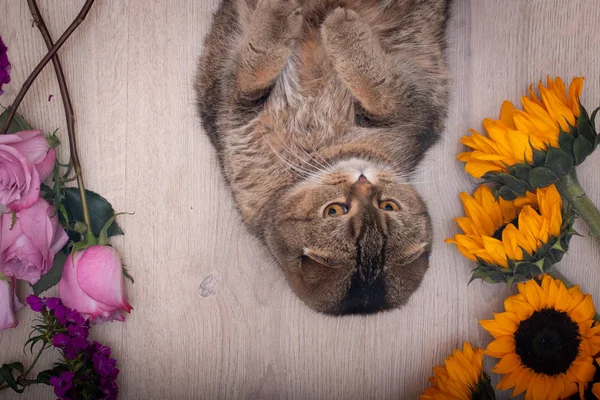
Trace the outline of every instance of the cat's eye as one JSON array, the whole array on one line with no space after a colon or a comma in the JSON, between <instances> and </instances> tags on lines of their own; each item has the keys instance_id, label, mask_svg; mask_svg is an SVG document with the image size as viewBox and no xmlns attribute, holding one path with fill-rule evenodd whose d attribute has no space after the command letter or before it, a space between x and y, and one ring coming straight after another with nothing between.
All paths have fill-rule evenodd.
<instances>
[{"instance_id":1,"label":"cat's eye","mask_svg":"<svg viewBox=\"0 0 600 400\"><path fill-rule=\"evenodd\" d=\"M396 201L392 200L384 200L379 203L379 208L385 211L398 211L400 208L399 204Z\"/></svg>"},{"instance_id":2,"label":"cat's eye","mask_svg":"<svg viewBox=\"0 0 600 400\"><path fill-rule=\"evenodd\" d=\"M325 217L334 217L342 215L347 213L348 212L348 208L345 204L339 203L332 203L325 208L323 215Z\"/></svg>"}]
</instances>

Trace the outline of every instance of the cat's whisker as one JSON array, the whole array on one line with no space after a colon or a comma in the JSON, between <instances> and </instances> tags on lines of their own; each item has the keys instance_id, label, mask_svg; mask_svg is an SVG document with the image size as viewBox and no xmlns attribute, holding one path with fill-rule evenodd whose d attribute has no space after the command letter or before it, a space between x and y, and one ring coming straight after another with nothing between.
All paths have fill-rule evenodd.
<instances>
[{"instance_id":1,"label":"cat's whisker","mask_svg":"<svg viewBox=\"0 0 600 400\"><path fill-rule=\"evenodd\" d=\"M292 173L298 178L305 179L308 174L309 176L312 172L305 170L297 165L288 160L276 150L270 141L267 136L264 136L265 141L269 147L273 152L288 169Z\"/></svg>"}]
</instances>

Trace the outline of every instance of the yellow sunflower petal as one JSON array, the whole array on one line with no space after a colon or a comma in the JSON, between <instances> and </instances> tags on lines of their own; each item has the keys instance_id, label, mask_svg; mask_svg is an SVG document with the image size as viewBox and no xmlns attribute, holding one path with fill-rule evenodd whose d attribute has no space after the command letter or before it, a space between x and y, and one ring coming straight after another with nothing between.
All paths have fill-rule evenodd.
<instances>
[{"instance_id":1,"label":"yellow sunflower petal","mask_svg":"<svg viewBox=\"0 0 600 400\"><path fill-rule=\"evenodd\" d=\"M596 370L594 366L591 362L587 362L576 360L571 365L566 374L572 381L577 382L586 383L592 380Z\"/></svg>"},{"instance_id":2,"label":"yellow sunflower petal","mask_svg":"<svg viewBox=\"0 0 600 400\"><path fill-rule=\"evenodd\" d=\"M509 353L513 353L515 350L515 342L513 336L505 336L497 339L488 344L487 349L483 352L487 355L497 358L501 358L505 355Z\"/></svg>"},{"instance_id":3,"label":"yellow sunflower petal","mask_svg":"<svg viewBox=\"0 0 600 400\"><path fill-rule=\"evenodd\" d=\"M594 317L595 312L595 308L592 300L592 296L588 294L582 302L577 305L569 314L569 315L574 322L578 323L590 320Z\"/></svg>"},{"instance_id":4,"label":"yellow sunflower petal","mask_svg":"<svg viewBox=\"0 0 600 400\"><path fill-rule=\"evenodd\" d=\"M594 396L598 399L600 399L600 383L594 383L592 387L592 392Z\"/></svg>"},{"instance_id":5,"label":"yellow sunflower petal","mask_svg":"<svg viewBox=\"0 0 600 400\"><path fill-rule=\"evenodd\" d=\"M511 373L517 369L521 364L521 359L517 354L513 353L508 353L492 368L492 372L503 375Z\"/></svg>"},{"instance_id":6,"label":"yellow sunflower petal","mask_svg":"<svg viewBox=\"0 0 600 400\"><path fill-rule=\"evenodd\" d=\"M506 311L514 313L518 316L520 320L524 320L530 317L533 313L535 311L532 305L525 300L524 296L519 294L509 297L505 299L504 304Z\"/></svg>"},{"instance_id":7,"label":"yellow sunflower petal","mask_svg":"<svg viewBox=\"0 0 600 400\"><path fill-rule=\"evenodd\" d=\"M575 116L579 117L580 113L579 98L583 89L584 80L583 76L574 78L569 86L568 95L568 99L567 103L568 107L572 110Z\"/></svg>"},{"instance_id":8,"label":"yellow sunflower petal","mask_svg":"<svg viewBox=\"0 0 600 400\"><path fill-rule=\"evenodd\" d=\"M486 236L482 236L483 243L485 250L491 261L493 263L500 266L506 267L508 266L507 255L504 245L501 241L492 237Z\"/></svg>"},{"instance_id":9,"label":"yellow sunflower petal","mask_svg":"<svg viewBox=\"0 0 600 400\"><path fill-rule=\"evenodd\" d=\"M500 120L508 127L514 129L516 129L513 118L513 113L515 109L513 104L509 101L508 100L503 102L501 107L500 114Z\"/></svg>"},{"instance_id":10,"label":"yellow sunflower petal","mask_svg":"<svg viewBox=\"0 0 600 400\"><path fill-rule=\"evenodd\" d=\"M569 128L569 123L572 127L575 123L575 116L570 108L566 104L561 102L557 95L552 91L543 87L540 87L541 96L548 112L551 116L560 126L563 130L568 132Z\"/></svg>"}]
</instances>

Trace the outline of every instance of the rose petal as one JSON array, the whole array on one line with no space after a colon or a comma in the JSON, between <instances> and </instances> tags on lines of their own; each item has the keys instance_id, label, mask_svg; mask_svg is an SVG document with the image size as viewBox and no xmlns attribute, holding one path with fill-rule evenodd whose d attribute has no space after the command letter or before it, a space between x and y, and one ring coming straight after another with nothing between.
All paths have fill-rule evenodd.
<instances>
[{"instance_id":1,"label":"rose petal","mask_svg":"<svg viewBox=\"0 0 600 400\"><path fill-rule=\"evenodd\" d=\"M89 296L107 306L120 308L128 312L132 309L125 297L123 281L123 273L121 261L116 251L112 248L108 246L93 246L85 250L78 263L77 272L77 280L82 290Z\"/></svg>"},{"instance_id":2,"label":"rose petal","mask_svg":"<svg viewBox=\"0 0 600 400\"><path fill-rule=\"evenodd\" d=\"M62 277L59 283L60 298L65 306L75 309L81 314L94 317L107 311L100 303L89 296L81 289L77 281L77 277L76 266L83 255L84 251L77 251L73 257L69 254L64 264Z\"/></svg>"},{"instance_id":3,"label":"rose petal","mask_svg":"<svg viewBox=\"0 0 600 400\"><path fill-rule=\"evenodd\" d=\"M37 170L41 181L43 181L50 176L53 171L55 163L56 158L54 149L50 149L47 153L46 157L40 162L34 165Z\"/></svg>"}]
</instances>

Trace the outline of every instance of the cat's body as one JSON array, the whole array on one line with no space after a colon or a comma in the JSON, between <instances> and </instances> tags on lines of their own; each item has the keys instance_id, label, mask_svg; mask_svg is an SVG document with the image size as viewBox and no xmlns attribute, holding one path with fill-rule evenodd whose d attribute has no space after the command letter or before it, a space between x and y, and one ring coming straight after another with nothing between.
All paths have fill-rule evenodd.
<instances>
[{"instance_id":1,"label":"cat's body","mask_svg":"<svg viewBox=\"0 0 600 400\"><path fill-rule=\"evenodd\" d=\"M224 0L215 16L212 30L206 41L196 85L203 125L215 148L244 222L266 245L282 267L293 290L315 310L336 314L372 312L401 305L416 290L428 265L431 229L425 205L411 186L403 181L441 133L448 95L443 36L448 1L444 0Z\"/></svg>"}]
</instances>

